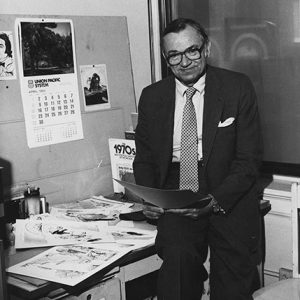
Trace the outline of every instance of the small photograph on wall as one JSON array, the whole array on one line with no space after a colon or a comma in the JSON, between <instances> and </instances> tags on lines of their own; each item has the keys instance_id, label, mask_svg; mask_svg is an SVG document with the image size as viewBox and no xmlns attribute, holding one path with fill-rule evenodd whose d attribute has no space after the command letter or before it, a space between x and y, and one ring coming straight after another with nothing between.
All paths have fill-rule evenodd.
<instances>
[{"instance_id":1,"label":"small photograph on wall","mask_svg":"<svg viewBox=\"0 0 300 300\"><path fill-rule=\"evenodd\" d=\"M86 65L80 66L81 80L84 98L84 103L85 111L92 111L106 109L111 107L110 105L108 89L107 77L106 66L105 64L99 64L97 65Z\"/></svg>"},{"instance_id":2,"label":"small photograph on wall","mask_svg":"<svg viewBox=\"0 0 300 300\"><path fill-rule=\"evenodd\" d=\"M0 29L0 80L9 80L16 79L15 63L14 59L15 60L13 48L13 41L12 32L8 31L1 31Z\"/></svg>"}]
</instances>

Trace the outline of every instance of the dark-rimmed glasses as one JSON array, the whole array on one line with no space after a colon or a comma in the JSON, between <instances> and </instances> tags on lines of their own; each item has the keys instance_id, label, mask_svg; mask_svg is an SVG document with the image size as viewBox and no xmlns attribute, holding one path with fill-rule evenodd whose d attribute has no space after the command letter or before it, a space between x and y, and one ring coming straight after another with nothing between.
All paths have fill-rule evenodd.
<instances>
[{"instance_id":1,"label":"dark-rimmed glasses","mask_svg":"<svg viewBox=\"0 0 300 300\"><path fill-rule=\"evenodd\" d=\"M185 51L181 52L177 52L169 55L165 57L166 60L170 66L175 66L180 64L182 60L183 56L183 55L190 60L196 60L201 58L203 47L204 49L205 44L204 42L200 48L193 46L186 49Z\"/></svg>"}]
</instances>

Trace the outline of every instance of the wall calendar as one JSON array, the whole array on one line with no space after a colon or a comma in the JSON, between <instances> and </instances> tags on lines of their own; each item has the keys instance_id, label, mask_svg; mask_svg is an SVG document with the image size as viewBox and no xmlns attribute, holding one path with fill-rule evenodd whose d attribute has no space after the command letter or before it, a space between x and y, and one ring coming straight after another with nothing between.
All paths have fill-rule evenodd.
<instances>
[{"instance_id":1,"label":"wall calendar","mask_svg":"<svg viewBox=\"0 0 300 300\"><path fill-rule=\"evenodd\" d=\"M82 139L83 135L79 97L75 56L75 49L73 24L71 20L31 18L22 19L18 18L16 22L17 51L22 98L28 146L31 148Z\"/></svg>"}]
</instances>

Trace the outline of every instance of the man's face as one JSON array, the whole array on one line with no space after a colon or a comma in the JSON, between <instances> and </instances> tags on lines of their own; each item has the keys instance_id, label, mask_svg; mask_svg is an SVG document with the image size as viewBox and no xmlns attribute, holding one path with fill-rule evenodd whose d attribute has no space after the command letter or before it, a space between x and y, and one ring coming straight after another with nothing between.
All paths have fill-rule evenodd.
<instances>
[{"instance_id":1,"label":"man's face","mask_svg":"<svg viewBox=\"0 0 300 300\"><path fill-rule=\"evenodd\" d=\"M164 53L167 58L171 54L179 52L184 52L187 48L193 47L200 48L203 43L203 37L193 28L188 25L185 29L177 33L169 33L163 38ZM174 66L169 66L177 79L187 86L191 86L199 79L205 68L206 64L206 57L209 52L209 45L205 45L201 53L201 58L194 60L189 59L184 55L182 55L182 61L178 65Z\"/></svg>"}]
</instances>

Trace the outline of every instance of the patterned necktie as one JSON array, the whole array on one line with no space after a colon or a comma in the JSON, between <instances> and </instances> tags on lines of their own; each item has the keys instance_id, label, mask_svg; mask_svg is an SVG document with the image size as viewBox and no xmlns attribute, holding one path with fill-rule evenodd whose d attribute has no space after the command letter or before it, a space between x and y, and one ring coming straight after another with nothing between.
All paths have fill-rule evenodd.
<instances>
[{"instance_id":1,"label":"patterned necktie","mask_svg":"<svg viewBox=\"0 0 300 300\"><path fill-rule=\"evenodd\" d=\"M181 143L180 166L180 190L189 189L193 191L193 192L197 192L199 187L198 178L198 145L197 126L197 122L195 110L192 100L192 98L196 91L195 87L191 87L186 90L186 103L184 107L183 114L181 134Z\"/></svg>"}]
</instances>

